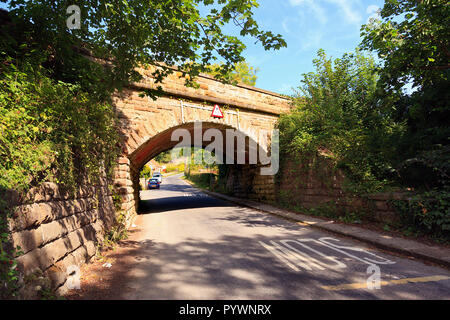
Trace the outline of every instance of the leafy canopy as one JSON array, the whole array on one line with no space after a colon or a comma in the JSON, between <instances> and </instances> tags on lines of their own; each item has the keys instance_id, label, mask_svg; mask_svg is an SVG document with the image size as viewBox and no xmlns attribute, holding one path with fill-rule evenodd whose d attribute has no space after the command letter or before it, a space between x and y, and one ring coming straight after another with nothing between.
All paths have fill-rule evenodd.
<instances>
[{"instance_id":1,"label":"leafy canopy","mask_svg":"<svg viewBox=\"0 0 450 320\"><path fill-rule=\"evenodd\" d=\"M448 161L448 148L450 140L450 127L447 122L450 117L450 3L445 0L386 0L380 14L382 18L362 27L363 47L376 52L381 60L378 70L380 75L379 86L386 96L397 94L398 98L392 110L399 121L406 121L408 131L398 143L397 153L401 154L405 160L402 166L401 175L409 184L427 186L435 185L441 181L442 171L447 176L447 185L450 173L443 163ZM412 83L412 92L401 92L400 88Z\"/></svg>"},{"instance_id":2,"label":"leafy canopy","mask_svg":"<svg viewBox=\"0 0 450 320\"><path fill-rule=\"evenodd\" d=\"M235 84L241 83L252 86L255 86L257 78L256 72L260 69L250 66L248 62L244 61L234 64L234 70L229 72L225 75L225 79L229 82ZM220 76L220 69L222 66L222 64L214 64L210 66L210 70L208 73L214 76Z\"/></svg>"},{"instance_id":3,"label":"leafy canopy","mask_svg":"<svg viewBox=\"0 0 450 320\"><path fill-rule=\"evenodd\" d=\"M363 48L375 51L383 62L379 65L380 85L387 92L399 92L404 85L412 84L413 92L404 97L397 106L398 117L407 119L411 136L409 143L417 145L416 149L426 149L436 144L448 144L450 133L448 122L450 115L450 6L447 0L386 0L385 4L380 13L382 19L362 27Z\"/></svg>"},{"instance_id":4,"label":"leafy canopy","mask_svg":"<svg viewBox=\"0 0 450 320\"><path fill-rule=\"evenodd\" d=\"M259 6L256 0L177 0L153 1L123 0L119 1L93 0L78 1L77 5L81 8L81 30L69 30L66 26L66 9L73 1L59 0L11 0L9 4L11 13L22 20L29 21L33 24L33 38L38 41L42 49L53 51L54 57L62 72L67 76L79 70L73 70L74 64L72 60L76 60L71 52L75 48L86 48L95 56L114 60L111 74L101 76L112 87L119 87L128 81L140 80L140 75L134 71L136 67L148 64L152 64L162 67L154 72L157 82L173 71L169 66L178 66L184 75L189 74L186 84L193 84L192 79L201 72L206 72L208 66L219 60L224 62L217 71L224 78L231 71L235 64L243 61L242 53L246 46L237 36L225 34L223 30L225 25L232 23L239 27L241 37L248 36L255 38L266 50L283 48L287 45L280 35L275 35L269 31L262 31L253 17L252 10ZM83 66L79 63L75 63L77 69ZM202 16L201 11L208 12Z\"/></svg>"},{"instance_id":5,"label":"leafy canopy","mask_svg":"<svg viewBox=\"0 0 450 320\"><path fill-rule=\"evenodd\" d=\"M450 67L450 3L445 0L386 0L384 6L380 12L381 21L375 21L362 27L363 43L364 48L375 51L384 62L381 72L387 85L397 88L412 81L414 86L421 87L434 82L439 79L448 78L448 71Z\"/></svg>"}]
</instances>

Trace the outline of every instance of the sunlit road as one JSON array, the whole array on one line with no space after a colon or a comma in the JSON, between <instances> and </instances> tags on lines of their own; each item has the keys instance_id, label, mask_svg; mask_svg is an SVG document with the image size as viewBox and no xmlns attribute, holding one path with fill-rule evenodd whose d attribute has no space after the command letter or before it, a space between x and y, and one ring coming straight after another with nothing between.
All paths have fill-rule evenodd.
<instances>
[{"instance_id":1,"label":"sunlit road","mask_svg":"<svg viewBox=\"0 0 450 320\"><path fill-rule=\"evenodd\" d=\"M419 299L450 299L450 272L445 269L378 251L361 243L316 230L271 215L213 198L190 186L177 176L165 178L160 190L142 191L141 198L145 200L143 213L139 215L136 224L142 231L139 235L139 254L134 264L127 267L129 282L120 298L127 299ZM377 289L376 272L379 267L381 287ZM367 279L371 276L373 281L369 282L374 288L367 288Z\"/></svg>"}]
</instances>

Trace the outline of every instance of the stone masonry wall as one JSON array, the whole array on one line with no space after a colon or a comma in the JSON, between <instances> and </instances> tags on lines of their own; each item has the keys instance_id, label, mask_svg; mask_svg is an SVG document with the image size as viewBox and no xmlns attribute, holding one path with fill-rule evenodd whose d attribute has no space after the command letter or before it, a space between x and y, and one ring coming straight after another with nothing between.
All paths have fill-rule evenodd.
<instances>
[{"instance_id":1,"label":"stone masonry wall","mask_svg":"<svg viewBox=\"0 0 450 320\"><path fill-rule=\"evenodd\" d=\"M350 196L344 192L344 174L338 170L331 170L326 160L323 160L313 168L306 170L298 163L290 159L285 159L282 164L279 175L276 182L276 196L277 200L285 205L302 207L307 208L313 208L329 203L333 203L338 214L353 213L364 213L364 218L370 221L386 223L396 223L399 219L398 215L393 207L389 205L389 200L394 199L405 199L406 195L403 193L382 193L370 195L363 197Z\"/></svg>"},{"instance_id":2,"label":"stone masonry wall","mask_svg":"<svg viewBox=\"0 0 450 320\"><path fill-rule=\"evenodd\" d=\"M74 194L69 193L61 187L53 183L44 183L42 187L32 189L21 204L15 207L13 218L8 222L14 246L20 246L23 254L17 258L20 271L25 277L37 271L42 272L49 277L53 288L59 288L59 292L63 292L67 289L65 285L68 274L67 269L71 266L80 266L91 259L96 254L96 243L101 241L105 230L111 228L115 220L115 211L111 193L107 181L103 180L101 184L94 186L83 186Z\"/></svg>"},{"instance_id":3,"label":"stone masonry wall","mask_svg":"<svg viewBox=\"0 0 450 320\"><path fill-rule=\"evenodd\" d=\"M260 175L260 166L254 165L235 165L229 167L229 170L227 180L228 188L232 193L236 197L252 199L252 200L259 201L273 202L275 199L275 192L274 176L268 175Z\"/></svg>"},{"instance_id":4,"label":"stone masonry wall","mask_svg":"<svg viewBox=\"0 0 450 320\"><path fill-rule=\"evenodd\" d=\"M134 87L140 89L155 89L160 84L166 95L213 103L224 104L258 112L278 115L285 112L289 112L290 108L289 103L290 100L279 94L244 84L233 85L223 83L206 74L202 74L197 77L195 81L199 84L198 88L185 87L185 81L180 72L175 72L167 77L163 82L159 84L155 84L155 80L152 74L154 67L146 69L139 69L139 72L144 76L140 83L135 83Z\"/></svg>"}]
</instances>

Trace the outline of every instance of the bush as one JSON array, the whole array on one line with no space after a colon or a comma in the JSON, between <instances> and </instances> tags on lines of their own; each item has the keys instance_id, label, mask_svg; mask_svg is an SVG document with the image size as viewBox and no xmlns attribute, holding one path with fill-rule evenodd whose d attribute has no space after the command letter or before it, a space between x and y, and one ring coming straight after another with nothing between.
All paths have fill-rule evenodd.
<instances>
[{"instance_id":1,"label":"bush","mask_svg":"<svg viewBox=\"0 0 450 320\"><path fill-rule=\"evenodd\" d=\"M416 157L405 160L401 165L399 169L399 172L402 182L406 185L418 188L425 188L429 190L433 188L450 186L450 145L445 146L439 145L432 150L425 152L423 152Z\"/></svg>"},{"instance_id":2,"label":"bush","mask_svg":"<svg viewBox=\"0 0 450 320\"><path fill-rule=\"evenodd\" d=\"M371 192L375 191L387 183L394 170L393 166L398 160L395 150L396 142L404 130L402 123L395 122L390 116L388 106L380 103L377 88L378 77L375 71L373 58L364 56L360 53L344 55L342 58L333 60L327 57L321 49L318 54L318 58L313 61L317 71L303 75L302 85L299 92L293 98L295 108L292 113L281 116L278 122L280 137L281 152L290 155L304 163L308 163L319 154L332 160L335 166L344 170L348 178L358 186L365 186L357 191Z\"/></svg>"},{"instance_id":3,"label":"bush","mask_svg":"<svg viewBox=\"0 0 450 320\"><path fill-rule=\"evenodd\" d=\"M142 178L149 179L152 175L152 170L149 166L145 165L144 166L142 169L140 173L140 177Z\"/></svg>"},{"instance_id":4,"label":"bush","mask_svg":"<svg viewBox=\"0 0 450 320\"><path fill-rule=\"evenodd\" d=\"M209 173L190 173L188 179L194 183L196 185L202 188L209 189L210 185L211 179L215 179L215 174Z\"/></svg>"},{"instance_id":5,"label":"bush","mask_svg":"<svg viewBox=\"0 0 450 320\"><path fill-rule=\"evenodd\" d=\"M180 172L184 172L185 168L185 167L184 163L180 163L178 164L167 164L166 167L166 171L167 173L172 172L176 172L174 171Z\"/></svg>"},{"instance_id":6,"label":"bush","mask_svg":"<svg viewBox=\"0 0 450 320\"><path fill-rule=\"evenodd\" d=\"M94 100L78 86L50 79L42 67L24 64L20 70L6 57L1 68L0 90L0 189L13 189L21 192L44 181L53 181L73 188L82 178L95 182L100 177L103 169L111 170L115 162L118 148L115 146L118 139L115 127L115 116L110 103Z\"/></svg>"},{"instance_id":7,"label":"bush","mask_svg":"<svg viewBox=\"0 0 450 320\"><path fill-rule=\"evenodd\" d=\"M431 236L449 242L450 240L450 188L447 188L441 189L436 189L418 194L412 197L407 201L396 200L392 202L403 218L404 227L406 227L410 230Z\"/></svg>"}]
</instances>

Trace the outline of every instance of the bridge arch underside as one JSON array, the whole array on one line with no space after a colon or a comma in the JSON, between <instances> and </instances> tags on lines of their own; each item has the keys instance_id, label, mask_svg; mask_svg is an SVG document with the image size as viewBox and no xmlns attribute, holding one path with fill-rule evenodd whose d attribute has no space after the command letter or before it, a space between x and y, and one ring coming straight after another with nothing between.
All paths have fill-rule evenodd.
<instances>
[{"instance_id":1,"label":"bridge arch underside","mask_svg":"<svg viewBox=\"0 0 450 320\"><path fill-rule=\"evenodd\" d=\"M235 196L260 200L272 200L273 195L274 177L270 175L261 175L260 168L267 165L270 155L267 150L269 150L270 137L266 136L255 139L230 125L216 122L189 122L169 128L153 136L143 143L125 158L119 161L119 170L116 174L114 186L122 198L122 210L126 211L129 217L137 213L139 200L139 173L146 163L159 154L177 147L193 147L210 148L214 145L219 148L213 149L222 161L229 166L227 172L227 188L232 191Z\"/></svg>"}]
</instances>

